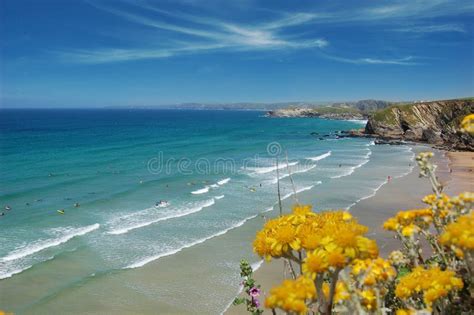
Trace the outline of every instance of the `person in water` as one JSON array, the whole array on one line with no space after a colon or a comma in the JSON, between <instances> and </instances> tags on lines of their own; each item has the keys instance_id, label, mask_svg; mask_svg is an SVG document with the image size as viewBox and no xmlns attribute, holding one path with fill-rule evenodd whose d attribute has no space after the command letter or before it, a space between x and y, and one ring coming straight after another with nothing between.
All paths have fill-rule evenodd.
<instances>
[{"instance_id":1,"label":"person in water","mask_svg":"<svg viewBox=\"0 0 474 315\"><path fill-rule=\"evenodd\" d=\"M12 209L11 208L9 205L7 205L3 208L8 211Z\"/></svg>"},{"instance_id":2,"label":"person in water","mask_svg":"<svg viewBox=\"0 0 474 315\"><path fill-rule=\"evenodd\" d=\"M74 207L77 207L75 208L80 207L80 204L76 202L74 205Z\"/></svg>"}]
</instances>

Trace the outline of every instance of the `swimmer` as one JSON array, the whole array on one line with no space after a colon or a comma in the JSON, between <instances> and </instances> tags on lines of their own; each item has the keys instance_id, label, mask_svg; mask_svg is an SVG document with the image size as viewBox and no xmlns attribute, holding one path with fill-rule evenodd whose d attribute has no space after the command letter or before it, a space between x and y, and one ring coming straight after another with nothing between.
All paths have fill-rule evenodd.
<instances>
[{"instance_id":1,"label":"swimmer","mask_svg":"<svg viewBox=\"0 0 474 315\"><path fill-rule=\"evenodd\" d=\"M7 205L3 208L8 211L12 209L9 205Z\"/></svg>"},{"instance_id":2,"label":"swimmer","mask_svg":"<svg viewBox=\"0 0 474 315\"><path fill-rule=\"evenodd\" d=\"M74 207L77 207L75 208L80 207L80 205L77 201L74 205Z\"/></svg>"}]
</instances>

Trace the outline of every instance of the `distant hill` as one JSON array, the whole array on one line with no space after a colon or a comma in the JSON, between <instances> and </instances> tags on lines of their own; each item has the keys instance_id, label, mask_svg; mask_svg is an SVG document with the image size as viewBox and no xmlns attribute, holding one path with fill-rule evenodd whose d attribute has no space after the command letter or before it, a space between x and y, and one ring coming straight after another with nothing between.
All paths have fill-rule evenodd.
<instances>
[{"instance_id":1,"label":"distant hill","mask_svg":"<svg viewBox=\"0 0 474 315\"><path fill-rule=\"evenodd\" d=\"M364 113L368 113L374 110L386 107L392 104L390 102L378 100L360 100L362 101L340 102L333 102L321 101L317 102L309 101L282 102L268 103L247 102L229 103L200 103L196 102L155 106L151 105L146 105L130 106L127 108L148 109L172 109L195 110L247 110L270 111L281 109L306 109L327 107L340 108L354 108Z\"/></svg>"},{"instance_id":2,"label":"distant hill","mask_svg":"<svg viewBox=\"0 0 474 315\"><path fill-rule=\"evenodd\" d=\"M369 115L377 110L385 108L395 104L396 103L379 100L372 100L363 100L351 102L337 102L328 104L325 106L302 106L293 104L285 108L280 108L268 111L268 116L273 117L316 117L332 119L363 119L368 117Z\"/></svg>"}]
</instances>

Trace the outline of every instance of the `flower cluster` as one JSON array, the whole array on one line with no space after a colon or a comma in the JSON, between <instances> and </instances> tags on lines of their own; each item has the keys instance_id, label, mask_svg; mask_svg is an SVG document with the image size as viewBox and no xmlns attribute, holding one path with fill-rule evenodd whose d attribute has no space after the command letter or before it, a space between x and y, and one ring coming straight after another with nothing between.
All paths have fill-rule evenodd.
<instances>
[{"instance_id":1,"label":"flower cluster","mask_svg":"<svg viewBox=\"0 0 474 315\"><path fill-rule=\"evenodd\" d=\"M358 296L364 309L369 312L378 308L377 294L384 295L386 294L386 285L395 278L396 272L389 262L379 257L375 259L355 259L351 266L351 274L355 288L355 292Z\"/></svg>"},{"instance_id":2,"label":"flower cluster","mask_svg":"<svg viewBox=\"0 0 474 315\"><path fill-rule=\"evenodd\" d=\"M464 252L474 250L474 211L471 214L459 217L457 222L452 223L446 226L445 231L441 234L439 239L440 243L446 246L451 246L457 255L464 258Z\"/></svg>"},{"instance_id":3,"label":"flower cluster","mask_svg":"<svg viewBox=\"0 0 474 315\"><path fill-rule=\"evenodd\" d=\"M409 304L409 299L415 295L423 294L423 301L428 308L432 308L433 303L442 298L447 296L452 291L456 291L462 289L463 285L462 279L455 276L455 272L449 270L443 271L437 267L426 269L420 266L413 269L411 273L402 278L396 287L395 292L396 296Z\"/></svg>"},{"instance_id":4,"label":"flower cluster","mask_svg":"<svg viewBox=\"0 0 474 315\"><path fill-rule=\"evenodd\" d=\"M396 271L389 262L379 257L375 259L366 259L364 260L358 259L353 262L352 267L351 274L355 277L361 277L363 281L360 281L363 285L368 286L383 285L383 283L393 280L396 275Z\"/></svg>"},{"instance_id":5,"label":"flower cluster","mask_svg":"<svg viewBox=\"0 0 474 315\"><path fill-rule=\"evenodd\" d=\"M388 219L383 226L386 230L398 232L405 237L409 237L423 229L427 229L433 221L433 211L428 208L424 209L418 209L403 211L398 212L396 216Z\"/></svg>"},{"instance_id":6,"label":"flower cluster","mask_svg":"<svg viewBox=\"0 0 474 315\"><path fill-rule=\"evenodd\" d=\"M423 198L423 202L429 205L431 208L440 219L443 219L448 216L454 218L460 215L465 214L470 211L474 202L474 194L470 192L465 192L451 198L445 194L441 194L438 196L434 194L428 195Z\"/></svg>"},{"instance_id":7,"label":"flower cluster","mask_svg":"<svg viewBox=\"0 0 474 315\"><path fill-rule=\"evenodd\" d=\"M280 308L288 312L299 314L306 314L307 310L306 301L314 299L316 296L316 291L315 286L312 280L304 276L300 276L295 280L286 280L279 286L272 288L269 295L265 301L265 306L268 308Z\"/></svg>"},{"instance_id":8,"label":"flower cluster","mask_svg":"<svg viewBox=\"0 0 474 315\"><path fill-rule=\"evenodd\" d=\"M378 252L375 242L362 236L367 232L367 228L357 223L349 213L343 211L323 212L317 214L311 211L311 206L294 206L292 214L287 215L268 221L262 230L257 233L253 246L256 253L266 259L291 256L293 251L299 251L303 249L309 253L305 263L305 268L311 273L325 272L329 267L340 268L346 265L354 258L376 257Z\"/></svg>"}]
</instances>

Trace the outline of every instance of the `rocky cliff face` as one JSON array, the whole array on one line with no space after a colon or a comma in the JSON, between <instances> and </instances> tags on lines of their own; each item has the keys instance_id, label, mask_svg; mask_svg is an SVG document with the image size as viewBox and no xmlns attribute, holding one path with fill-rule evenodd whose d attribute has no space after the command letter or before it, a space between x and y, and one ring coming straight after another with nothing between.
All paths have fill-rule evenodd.
<instances>
[{"instance_id":1,"label":"rocky cliff face","mask_svg":"<svg viewBox=\"0 0 474 315\"><path fill-rule=\"evenodd\" d=\"M365 129L365 133L375 135L389 139L400 139L425 142L453 149L474 151L474 140L472 136L459 132L459 124L464 116L474 112L474 103L472 99L469 100L437 101L406 105L398 105L387 108L377 112L370 116Z\"/></svg>"}]
</instances>

